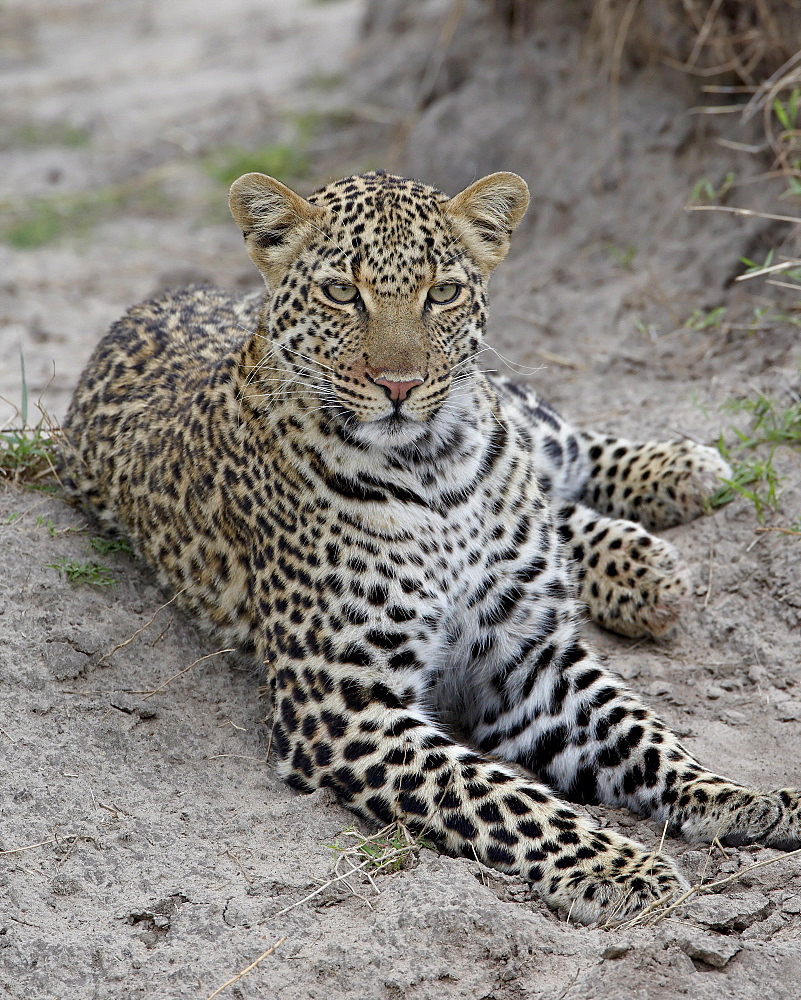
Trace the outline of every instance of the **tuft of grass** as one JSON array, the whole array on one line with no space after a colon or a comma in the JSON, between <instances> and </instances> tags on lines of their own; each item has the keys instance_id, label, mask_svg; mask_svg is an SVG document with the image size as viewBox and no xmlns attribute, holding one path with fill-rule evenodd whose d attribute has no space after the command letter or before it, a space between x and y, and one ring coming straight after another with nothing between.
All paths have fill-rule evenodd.
<instances>
[{"instance_id":1,"label":"tuft of grass","mask_svg":"<svg viewBox=\"0 0 801 1000\"><path fill-rule=\"evenodd\" d=\"M326 845L339 855L330 878L301 899L283 908L273 916L278 917L318 897L333 885L342 884L352 893L370 906L370 899L359 892L353 883L354 879L365 880L376 894L380 892L373 876L382 873L397 872L410 866L422 848L433 846L418 836L414 836L402 823L394 823L368 837L351 827L342 834L353 839L354 843L342 847L337 840L333 845Z\"/></svg>"},{"instance_id":2,"label":"tuft of grass","mask_svg":"<svg viewBox=\"0 0 801 1000\"><path fill-rule=\"evenodd\" d=\"M637 252L636 248L631 246L625 247L620 246L612 241L607 241L603 246L604 251L616 264L625 269L630 269Z\"/></svg>"},{"instance_id":3,"label":"tuft of grass","mask_svg":"<svg viewBox=\"0 0 801 1000\"><path fill-rule=\"evenodd\" d=\"M725 314L725 307L721 306L708 310L695 309L685 323L686 328L702 331L713 329L717 329L721 327Z\"/></svg>"},{"instance_id":4,"label":"tuft of grass","mask_svg":"<svg viewBox=\"0 0 801 1000\"><path fill-rule=\"evenodd\" d=\"M722 436L717 443L718 451L732 466L732 478L723 481L723 485L709 498L708 505L712 510L724 506L740 496L753 503L758 521L763 522L766 509L776 509L778 505L780 478L773 464L773 450L765 460L738 459L726 445Z\"/></svg>"},{"instance_id":5,"label":"tuft of grass","mask_svg":"<svg viewBox=\"0 0 801 1000\"><path fill-rule=\"evenodd\" d=\"M342 73L325 73L319 72L311 75L308 79L308 86L314 89L319 90L326 91L334 89L342 85L346 79L346 74Z\"/></svg>"},{"instance_id":6,"label":"tuft of grass","mask_svg":"<svg viewBox=\"0 0 801 1000\"><path fill-rule=\"evenodd\" d=\"M700 178L690 191L689 200L690 204L710 204L722 201L735 183L736 177L733 172L728 172L723 179L720 184L716 185L707 177Z\"/></svg>"},{"instance_id":7,"label":"tuft of grass","mask_svg":"<svg viewBox=\"0 0 801 1000\"><path fill-rule=\"evenodd\" d=\"M206 171L212 178L227 186L243 174L251 172L260 172L283 178L302 178L310 172L310 158L299 146L281 143L277 143L257 149L248 149L236 146L224 147L209 154L203 164Z\"/></svg>"},{"instance_id":8,"label":"tuft of grass","mask_svg":"<svg viewBox=\"0 0 801 1000\"><path fill-rule=\"evenodd\" d=\"M91 136L89 131L69 123L55 121L47 123L33 122L25 122L9 128L0 143L0 148L22 148L31 149L49 147L83 148L90 144Z\"/></svg>"},{"instance_id":9,"label":"tuft of grass","mask_svg":"<svg viewBox=\"0 0 801 1000\"><path fill-rule=\"evenodd\" d=\"M733 401L726 407L733 412L745 412L751 414L752 424L750 433L737 432L742 447L752 448L762 444L790 444L801 445L801 398L797 398L795 402L788 406L781 406L777 401L766 395L760 393L753 399Z\"/></svg>"},{"instance_id":10,"label":"tuft of grass","mask_svg":"<svg viewBox=\"0 0 801 1000\"><path fill-rule=\"evenodd\" d=\"M721 434L717 448L732 466L733 474L709 500L709 505L712 509L725 505L739 495L750 501L754 506L758 521L763 522L766 510L777 508L779 503L781 478L774 464L775 450L782 445L793 445L801 447L801 396L787 406L764 394L759 393L755 398L733 401L725 406L731 412L749 413L752 422L748 431L733 430L738 440L733 447L727 446Z\"/></svg>"},{"instance_id":11,"label":"tuft of grass","mask_svg":"<svg viewBox=\"0 0 801 1000\"><path fill-rule=\"evenodd\" d=\"M799 114L801 111L801 88L794 86L784 102L778 96L774 98L772 105L772 109L782 128L789 132L797 129L800 123Z\"/></svg>"},{"instance_id":12,"label":"tuft of grass","mask_svg":"<svg viewBox=\"0 0 801 1000\"><path fill-rule=\"evenodd\" d=\"M36 527L44 527L47 531L51 538L55 537L57 533L56 527L52 519L43 515L38 515L36 519Z\"/></svg>"},{"instance_id":13,"label":"tuft of grass","mask_svg":"<svg viewBox=\"0 0 801 1000\"><path fill-rule=\"evenodd\" d=\"M94 560L82 561L63 557L54 563L46 564L48 568L53 568L64 574L69 582L76 585L85 583L93 586L102 587L107 586L114 587L118 584L111 568L103 565Z\"/></svg>"},{"instance_id":14,"label":"tuft of grass","mask_svg":"<svg viewBox=\"0 0 801 1000\"><path fill-rule=\"evenodd\" d=\"M353 839L354 843L343 847L338 841L328 847L341 855L337 863L337 872L342 858L352 859L358 868L366 872L375 872L387 873L400 871L407 867L421 848L436 849L421 837L414 837L408 829L397 822L370 836L365 836L354 828L347 828L342 834Z\"/></svg>"},{"instance_id":15,"label":"tuft of grass","mask_svg":"<svg viewBox=\"0 0 801 1000\"><path fill-rule=\"evenodd\" d=\"M0 227L0 237L16 249L34 249L66 236L81 235L89 231L92 227L122 211L135 212L142 214L164 214L174 205L163 188L160 177L155 171L121 184L103 187L74 194L32 198L15 208L6 206L8 221Z\"/></svg>"},{"instance_id":16,"label":"tuft of grass","mask_svg":"<svg viewBox=\"0 0 801 1000\"><path fill-rule=\"evenodd\" d=\"M772 114L779 126L779 133L774 133L771 127L771 138L788 187L779 197L783 199L801 197L801 118L801 87L793 86L784 99L776 94L771 105Z\"/></svg>"},{"instance_id":17,"label":"tuft of grass","mask_svg":"<svg viewBox=\"0 0 801 1000\"><path fill-rule=\"evenodd\" d=\"M41 417L33 427L29 423L29 395L24 358L20 349L21 401L18 409L19 426L6 428L0 432L0 479L6 479L16 484L50 492L56 488L54 483L46 481L55 477L56 444L57 430L46 412L39 406Z\"/></svg>"},{"instance_id":18,"label":"tuft of grass","mask_svg":"<svg viewBox=\"0 0 801 1000\"><path fill-rule=\"evenodd\" d=\"M5 478L14 483L27 485L36 488L42 488L41 481L54 475L54 469L56 446L50 430L41 420L35 427L23 426L0 431L0 478Z\"/></svg>"},{"instance_id":19,"label":"tuft of grass","mask_svg":"<svg viewBox=\"0 0 801 1000\"><path fill-rule=\"evenodd\" d=\"M122 552L129 555L133 554L131 543L125 539L111 539L98 536L94 536L89 539L89 546L100 555L106 555L110 553Z\"/></svg>"}]
</instances>

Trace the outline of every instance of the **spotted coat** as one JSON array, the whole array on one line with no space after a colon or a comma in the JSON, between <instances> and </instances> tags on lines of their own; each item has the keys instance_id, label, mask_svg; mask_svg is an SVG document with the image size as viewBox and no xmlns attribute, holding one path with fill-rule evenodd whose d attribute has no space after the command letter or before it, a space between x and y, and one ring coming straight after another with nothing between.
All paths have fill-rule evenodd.
<instances>
[{"instance_id":1,"label":"spotted coat","mask_svg":"<svg viewBox=\"0 0 801 1000\"><path fill-rule=\"evenodd\" d=\"M584 922L628 914L686 884L672 861L610 831L598 831L573 803L607 802L656 818L691 840L797 847L801 841L798 791L759 792L714 775L693 759L655 714L600 663L581 635L582 597L599 620L630 634L659 632L675 619L684 585L672 548L645 530L696 515L724 467L711 450L683 444L635 444L575 431L527 389L484 375L478 363L487 311L487 282L527 204L527 190L514 174L491 174L452 199L415 181L377 172L341 180L305 199L264 175L245 175L232 188L231 208L267 285L267 295L238 300L206 287L173 292L132 309L100 343L78 386L65 426L64 480L83 505L125 533L205 626L264 665L276 691L272 735L281 775L301 792L327 786L362 816L381 823L400 820L443 846L527 879L549 904Z\"/></svg>"}]
</instances>

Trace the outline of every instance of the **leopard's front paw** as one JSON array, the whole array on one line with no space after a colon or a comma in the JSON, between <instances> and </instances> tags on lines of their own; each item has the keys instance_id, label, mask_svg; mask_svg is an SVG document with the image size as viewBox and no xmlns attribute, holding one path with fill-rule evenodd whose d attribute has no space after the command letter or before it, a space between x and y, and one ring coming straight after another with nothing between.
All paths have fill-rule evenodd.
<instances>
[{"instance_id":1,"label":"leopard's front paw","mask_svg":"<svg viewBox=\"0 0 801 1000\"><path fill-rule=\"evenodd\" d=\"M632 522L610 520L604 523L606 530L602 539L597 542L598 534L585 540L580 576L580 597L587 605L594 620L607 629L632 638L661 635L675 624L686 602L689 588L686 571L680 567L678 554L672 544L649 534Z\"/></svg>"},{"instance_id":2,"label":"leopard's front paw","mask_svg":"<svg viewBox=\"0 0 801 1000\"><path fill-rule=\"evenodd\" d=\"M732 469L715 448L688 442L668 442L646 446L640 460L643 471L647 470L650 486L644 490L638 519L650 529L664 528L687 522L709 511L709 501L722 484L722 480L730 478Z\"/></svg>"},{"instance_id":3,"label":"leopard's front paw","mask_svg":"<svg viewBox=\"0 0 801 1000\"><path fill-rule=\"evenodd\" d=\"M656 901L674 898L689 888L689 884L678 871L672 859L659 853L647 851L637 844L619 836L605 832L595 832L595 842L590 849L578 848L571 867L566 864L571 858L558 858L553 865L554 873L545 879L549 892L545 893L546 901L571 921L584 924L609 924L626 920Z\"/></svg>"}]
</instances>

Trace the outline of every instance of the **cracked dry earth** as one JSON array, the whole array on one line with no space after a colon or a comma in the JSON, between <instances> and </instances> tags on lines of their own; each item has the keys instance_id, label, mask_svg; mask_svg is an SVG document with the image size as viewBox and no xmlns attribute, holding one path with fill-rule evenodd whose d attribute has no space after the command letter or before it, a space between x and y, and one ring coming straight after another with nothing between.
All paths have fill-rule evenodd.
<instances>
[{"instance_id":1,"label":"cracked dry earth","mask_svg":"<svg viewBox=\"0 0 801 1000\"><path fill-rule=\"evenodd\" d=\"M150 212L124 205L86 230L29 250L0 245L0 393L19 401L18 351L22 343L31 392L61 418L80 368L107 325L126 305L177 279L207 278L232 289L257 287L234 225L207 207L225 195L191 162L227 142L258 147L284 139L287 115L316 105L362 108L349 124L319 137L319 177L383 163L455 191L485 171L513 168L532 184L532 210L493 286L492 342L506 357L540 370L531 381L574 418L638 438L686 433L707 442L748 420L720 407L757 389L787 400L798 383L799 337L792 324L737 330L771 291L730 284L740 256L762 259L771 245L785 246L793 231L754 220L683 212L688 192L701 175L753 177L765 166L716 142L746 140L733 116L700 122L686 112L695 99L688 82L655 65L626 72L620 90L619 157L609 124L607 99L591 66L582 70L583 29L561 4L544 2L531 36L513 44L468 3L427 106L410 117L448 5L422 2L402 26L378 23L366 41L357 34L362 7L356 2L193 5L177 0L109 4L31 0L7 4L2 13L6 112L11 124L69 122L89 133L83 147L2 142L2 198L71 195L157 170L179 209ZM701 850L671 839L664 844L693 883L743 875L653 926L606 930L578 928L558 919L530 896L524 883L424 849L406 869L368 883L334 884L304 904L293 906L331 877L334 844L354 818L326 794L296 795L265 764L270 734L255 678L202 639L144 568L120 552L101 557L118 581L113 589L71 584L50 563L93 557L88 526L58 499L4 485L0 503L0 996L12 998L205 998L281 939L276 951L221 995L274 998L633 1000L682 997L795 1000L801 979L801 859L758 848ZM740 500L711 516L666 533L688 561L694 595L678 630L659 642L632 642L587 627L615 669L651 702L702 761L737 779L770 787L801 782L799 538L759 528L752 505ZM785 492L764 526L785 527L801 512L801 454L783 446L774 455ZM655 847L663 831L621 811L591 808L597 820ZM698 331L684 324L694 312L724 306L731 325ZM321 73L346 75L334 93L302 84ZM744 185L739 203L765 208L772 194ZM401 152L392 122L406 123Z\"/></svg>"}]
</instances>

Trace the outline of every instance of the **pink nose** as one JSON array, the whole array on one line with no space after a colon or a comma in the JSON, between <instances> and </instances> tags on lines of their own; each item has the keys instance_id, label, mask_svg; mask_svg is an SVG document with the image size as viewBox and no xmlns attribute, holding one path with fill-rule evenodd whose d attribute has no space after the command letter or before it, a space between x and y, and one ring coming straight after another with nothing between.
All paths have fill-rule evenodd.
<instances>
[{"instance_id":1,"label":"pink nose","mask_svg":"<svg viewBox=\"0 0 801 1000\"><path fill-rule=\"evenodd\" d=\"M416 379L405 381L395 381L384 378L378 378L373 380L376 384L388 389L390 400L404 400L407 396L411 389L423 383L423 379Z\"/></svg>"}]
</instances>

